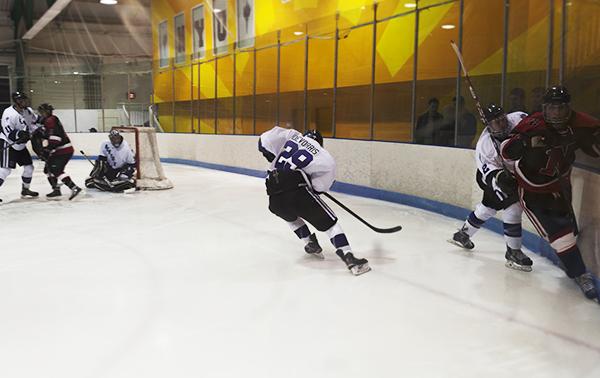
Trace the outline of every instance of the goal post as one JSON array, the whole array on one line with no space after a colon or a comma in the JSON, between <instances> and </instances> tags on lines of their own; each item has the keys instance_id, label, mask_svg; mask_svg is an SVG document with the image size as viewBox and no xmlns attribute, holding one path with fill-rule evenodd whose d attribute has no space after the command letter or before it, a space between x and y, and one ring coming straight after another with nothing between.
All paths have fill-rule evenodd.
<instances>
[{"instance_id":1,"label":"goal post","mask_svg":"<svg viewBox=\"0 0 600 378\"><path fill-rule=\"evenodd\" d=\"M155 129L150 127L113 127L112 130L118 130L135 154L136 168L136 185L139 189L146 190L160 190L173 188L173 184L165 175L160 159Z\"/></svg>"}]
</instances>

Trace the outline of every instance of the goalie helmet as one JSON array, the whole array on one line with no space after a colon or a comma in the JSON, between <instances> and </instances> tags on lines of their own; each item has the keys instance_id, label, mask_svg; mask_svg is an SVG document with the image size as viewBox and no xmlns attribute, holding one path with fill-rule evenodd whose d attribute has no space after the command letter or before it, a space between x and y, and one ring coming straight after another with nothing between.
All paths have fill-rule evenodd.
<instances>
[{"instance_id":1,"label":"goalie helmet","mask_svg":"<svg viewBox=\"0 0 600 378\"><path fill-rule=\"evenodd\" d=\"M547 89L543 97L542 111L544 119L548 125L560 132L565 132L568 128L568 121L571 115L571 110L570 105L571 97L566 88L562 86L554 86Z\"/></svg>"},{"instance_id":2,"label":"goalie helmet","mask_svg":"<svg viewBox=\"0 0 600 378\"><path fill-rule=\"evenodd\" d=\"M118 130L111 130L109 134L109 139L112 145L116 148L120 147L123 141L123 137L119 132Z\"/></svg>"},{"instance_id":3,"label":"goalie helmet","mask_svg":"<svg viewBox=\"0 0 600 378\"><path fill-rule=\"evenodd\" d=\"M484 114L489 132L494 138L500 141L505 140L508 136L510 131L506 113L501 106L492 103L487 106L484 110Z\"/></svg>"},{"instance_id":4,"label":"goalie helmet","mask_svg":"<svg viewBox=\"0 0 600 378\"><path fill-rule=\"evenodd\" d=\"M302 135L305 137L310 138L318 142L320 146L323 146L323 138L321 134L318 130L308 130Z\"/></svg>"}]
</instances>

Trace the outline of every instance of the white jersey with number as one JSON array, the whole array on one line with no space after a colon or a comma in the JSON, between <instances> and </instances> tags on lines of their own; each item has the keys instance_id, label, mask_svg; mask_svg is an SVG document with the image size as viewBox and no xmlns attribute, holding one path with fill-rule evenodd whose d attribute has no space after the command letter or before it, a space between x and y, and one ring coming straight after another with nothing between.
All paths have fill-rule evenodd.
<instances>
[{"instance_id":1,"label":"white jersey with number","mask_svg":"<svg viewBox=\"0 0 600 378\"><path fill-rule=\"evenodd\" d=\"M114 169L118 169L121 168L127 164L135 164L135 159L134 154L126 140L123 140L119 147L115 147L110 141L104 141L101 145L99 156L103 156L107 158L108 165Z\"/></svg>"},{"instance_id":2,"label":"white jersey with number","mask_svg":"<svg viewBox=\"0 0 600 378\"><path fill-rule=\"evenodd\" d=\"M476 157L477 169L481 172L483 181L488 182L488 174L505 168L514 173L514 162L504 160L500 155L500 142L494 139L486 128L481 135L477 143L475 153ZM527 114L523 112L514 112L507 115L509 131L518 125L521 120L527 116Z\"/></svg>"},{"instance_id":3,"label":"white jersey with number","mask_svg":"<svg viewBox=\"0 0 600 378\"><path fill-rule=\"evenodd\" d=\"M39 127L36 123L37 118L38 118L31 107L26 108L21 112L18 111L12 106L6 109L5 109L2 116L0 138L6 141L14 149L19 151L24 149L27 143L13 144L14 141L9 138L10 133L15 130L21 131L22 130L26 130L31 133Z\"/></svg>"},{"instance_id":4,"label":"white jersey with number","mask_svg":"<svg viewBox=\"0 0 600 378\"><path fill-rule=\"evenodd\" d=\"M269 167L270 171L277 169L283 170L287 169L298 170L302 171L309 180L314 191L321 192L328 191L335 180L336 166L335 161L329 152L320 146L318 142L311 138L304 138L301 133L293 129L287 129L276 126L272 129L264 133L260 137L260 141L262 148L275 156Z\"/></svg>"}]
</instances>

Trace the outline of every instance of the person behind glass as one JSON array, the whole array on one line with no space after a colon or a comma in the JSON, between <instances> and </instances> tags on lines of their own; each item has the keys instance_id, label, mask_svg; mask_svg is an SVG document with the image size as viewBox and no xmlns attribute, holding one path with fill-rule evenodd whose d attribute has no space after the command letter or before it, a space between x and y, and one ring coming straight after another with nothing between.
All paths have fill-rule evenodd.
<instances>
[{"instance_id":1,"label":"person behind glass","mask_svg":"<svg viewBox=\"0 0 600 378\"><path fill-rule=\"evenodd\" d=\"M134 176L136 164L134 154L127 142L117 130L112 130L109 134L109 140L102 142L99 155L89 177L85 182L86 188L95 188L103 191L118 192L122 192L126 190L135 188L136 182Z\"/></svg>"},{"instance_id":2,"label":"person behind glass","mask_svg":"<svg viewBox=\"0 0 600 378\"><path fill-rule=\"evenodd\" d=\"M525 102L525 92L523 88L517 87L511 90L509 94L509 107L508 113L517 112L523 112L527 113Z\"/></svg>"},{"instance_id":3,"label":"person behind glass","mask_svg":"<svg viewBox=\"0 0 600 378\"><path fill-rule=\"evenodd\" d=\"M452 104L445 107L443 116L444 122L439 132L440 136L437 145L451 146L455 145L454 141L455 129L456 109L458 105L459 122L456 126L456 130L458 130L458 134L456 146L465 147L470 147L477 132L477 121L474 115L466 109L465 104L464 96L459 96L457 101L457 97L453 97Z\"/></svg>"},{"instance_id":4,"label":"person behind glass","mask_svg":"<svg viewBox=\"0 0 600 378\"><path fill-rule=\"evenodd\" d=\"M434 136L437 130L440 126L443 118L442 114L438 112L439 104L439 100L436 98L431 98L428 102L428 110L418 118L415 130L415 143L420 144L434 144Z\"/></svg>"},{"instance_id":5,"label":"person behind glass","mask_svg":"<svg viewBox=\"0 0 600 378\"><path fill-rule=\"evenodd\" d=\"M32 138L32 144L36 152L45 163L44 171L53 190L45 196L53 200L62 195L60 187L59 180L67 186L71 191L69 198L70 201L80 193L82 189L73 182L68 174L64 172L65 167L73 155L74 151L69 138L62 124L57 116L53 115L54 106L44 103L37 108L40 115L40 122L43 126ZM40 140L47 140L47 145L43 148ZM40 141L36 142L39 136Z\"/></svg>"},{"instance_id":6,"label":"person behind glass","mask_svg":"<svg viewBox=\"0 0 600 378\"><path fill-rule=\"evenodd\" d=\"M545 88L541 87L536 87L532 89L531 94L531 113L542 112L542 107L543 99L545 91Z\"/></svg>"},{"instance_id":7,"label":"person behind glass","mask_svg":"<svg viewBox=\"0 0 600 378\"><path fill-rule=\"evenodd\" d=\"M523 119L513 131L512 136L501 144L502 157L516 162L515 172L519 187L518 191L523 209L540 235L554 248L566 271L567 276L575 281L588 299L600 299L591 273L586 272L586 267L577 243L578 228L572 205L572 190L570 177L577 150L582 150L585 154L596 158L600 157L600 121L584 113L571 110L570 103L571 97L565 87L555 86L548 89L544 96L542 112L533 114Z\"/></svg>"}]
</instances>

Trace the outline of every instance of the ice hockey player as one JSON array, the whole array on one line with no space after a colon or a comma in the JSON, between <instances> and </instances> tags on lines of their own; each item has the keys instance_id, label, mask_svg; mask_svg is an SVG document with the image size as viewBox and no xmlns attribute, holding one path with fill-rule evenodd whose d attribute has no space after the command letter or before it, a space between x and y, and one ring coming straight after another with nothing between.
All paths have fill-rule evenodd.
<instances>
[{"instance_id":1,"label":"ice hockey player","mask_svg":"<svg viewBox=\"0 0 600 378\"><path fill-rule=\"evenodd\" d=\"M319 197L319 193L328 191L335 180L335 161L328 151L323 148L323 138L317 130L307 131L304 135L293 129L287 129L276 126L263 134L259 138L258 149L270 163L266 184L270 211L287 222L292 230L305 244L305 252L319 258L324 258L315 234L311 232L305 221L321 232L325 232L336 249L336 253L355 276L371 271L368 262L365 258L356 258L353 254L347 238L342 229L335 214Z\"/></svg>"},{"instance_id":2,"label":"ice hockey player","mask_svg":"<svg viewBox=\"0 0 600 378\"><path fill-rule=\"evenodd\" d=\"M594 299L599 296L591 273L586 273L586 268L577 244L577 225L572 206L570 175L576 150L580 149L585 153L593 157L600 157L600 122L589 115L571 110L570 103L571 98L566 88L559 86L553 86L546 91L543 98L542 112L535 113L524 119L513 131L510 138L501 144L501 153L504 158L516 161L515 170L519 186L520 199L525 212L541 236L546 239L556 251L570 278L574 279L587 298Z\"/></svg>"},{"instance_id":3,"label":"ice hockey player","mask_svg":"<svg viewBox=\"0 0 600 378\"><path fill-rule=\"evenodd\" d=\"M129 145L123 138L117 130L111 130L108 141L104 141L101 145L99 155L94 167L85 183L87 188L95 188L103 191L118 192L122 192L126 190L135 188L136 182L134 178L135 168L135 161L134 154Z\"/></svg>"},{"instance_id":4,"label":"ice hockey player","mask_svg":"<svg viewBox=\"0 0 600 378\"><path fill-rule=\"evenodd\" d=\"M514 112L507 115L501 107L495 104L491 104L483 110L487 125L476 144L475 158L477 166L476 181L483 192L483 199L468 216L461 229L453 235L452 242L466 249L473 249L474 245L471 238L487 220L495 216L498 211L502 211L504 235L506 246L506 266L511 268L528 272L532 270L532 260L522 252L522 227L521 222L523 210L519 202L517 190L517 183L513 175L514 162L505 162L500 155L500 143L508 138L510 132L527 114L523 112Z\"/></svg>"},{"instance_id":5,"label":"ice hockey player","mask_svg":"<svg viewBox=\"0 0 600 378\"><path fill-rule=\"evenodd\" d=\"M37 107L40 115L40 123L44 126L37 130L32 137L32 143L34 150L39 149L40 143L35 140L38 138L47 140L47 145L41 148L39 154L41 159L45 161L44 171L53 191L46 195L47 198L56 199L62 195L60 187L59 180L67 186L71 191L69 198L71 200L77 196L82 190L72 180L68 174L64 172L65 167L73 155L74 151L69 138L62 124L57 116L53 115L54 106L44 103Z\"/></svg>"},{"instance_id":6,"label":"ice hockey player","mask_svg":"<svg viewBox=\"0 0 600 378\"><path fill-rule=\"evenodd\" d=\"M36 197L40 194L31 190L30 189L34 167L31 156L26 146L31 134L37 127L35 123L37 116L31 109L28 96L21 92L15 92L11 95L13 103L12 106L4 110L1 121L0 144L0 187L11 172L18 165L23 167L21 196L24 198L32 198Z\"/></svg>"}]
</instances>

